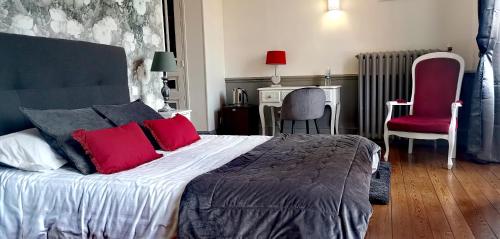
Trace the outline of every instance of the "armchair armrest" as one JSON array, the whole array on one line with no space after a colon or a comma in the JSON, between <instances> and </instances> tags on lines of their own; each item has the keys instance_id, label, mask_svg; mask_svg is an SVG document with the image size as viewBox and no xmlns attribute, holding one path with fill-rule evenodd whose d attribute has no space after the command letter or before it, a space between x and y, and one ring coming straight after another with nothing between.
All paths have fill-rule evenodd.
<instances>
[{"instance_id":1,"label":"armchair armrest","mask_svg":"<svg viewBox=\"0 0 500 239\"><path fill-rule=\"evenodd\" d=\"M388 107L397 106L409 106L413 105L413 102L409 102L393 101L388 101L387 104Z\"/></svg>"},{"instance_id":2,"label":"armchair armrest","mask_svg":"<svg viewBox=\"0 0 500 239\"><path fill-rule=\"evenodd\" d=\"M413 104L413 102L407 102L406 100L400 99L398 99L394 101L389 101L386 103L388 110L387 116L385 122L386 128L387 126L387 122L391 121L393 108L395 106L412 106Z\"/></svg>"},{"instance_id":3,"label":"armchair armrest","mask_svg":"<svg viewBox=\"0 0 500 239\"><path fill-rule=\"evenodd\" d=\"M459 100L453 103L452 104L452 108L458 108L463 106L463 101Z\"/></svg>"},{"instance_id":4,"label":"armchair armrest","mask_svg":"<svg viewBox=\"0 0 500 239\"><path fill-rule=\"evenodd\" d=\"M449 129L451 133L451 131L456 129L457 120L458 116L458 109L463 106L463 101L459 100L460 101L453 102L451 106L451 112L452 114L451 116L450 129Z\"/></svg>"}]
</instances>

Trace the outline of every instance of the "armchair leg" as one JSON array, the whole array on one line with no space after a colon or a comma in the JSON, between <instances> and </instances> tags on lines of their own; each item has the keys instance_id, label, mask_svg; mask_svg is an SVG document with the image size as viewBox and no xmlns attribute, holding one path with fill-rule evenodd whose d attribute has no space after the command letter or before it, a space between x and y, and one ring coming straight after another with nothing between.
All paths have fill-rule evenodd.
<instances>
[{"instance_id":1,"label":"armchair leg","mask_svg":"<svg viewBox=\"0 0 500 239\"><path fill-rule=\"evenodd\" d=\"M449 146L448 161L447 167L450 171L453 167L453 160L452 156L453 148L452 142L449 142Z\"/></svg>"},{"instance_id":2,"label":"armchair leg","mask_svg":"<svg viewBox=\"0 0 500 239\"><path fill-rule=\"evenodd\" d=\"M291 134L294 134L295 120L292 120L292 125Z\"/></svg>"},{"instance_id":3,"label":"armchair leg","mask_svg":"<svg viewBox=\"0 0 500 239\"><path fill-rule=\"evenodd\" d=\"M451 130L448 137L449 150L448 155L448 169L452 169L454 160L456 156L456 149L457 137L456 130Z\"/></svg>"},{"instance_id":4,"label":"armchair leg","mask_svg":"<svg viewBox=\"0 0 500 239\"><path fill-rule=\"evenodd\" d=\"M384 135L385 149L384 160L387 161L388 161L389 153L389 136L386 131L385 133L384 131Z\"/></svg>"},{"instance_id":5,"label":"armchair leg","mask_svg":"<svg viewBox=\"0 0 500 239\"><path fill-rule=\"evenodd\" d=\"M408 154L413 154L413 149L414 139L409 139L408 152Z\"/></svg>"},{"instance_id":6,"label":"armchair leg","mask_svg":"<svg viewBox=\"0 0 500 239\"><path fill-rule=\"evenodd\" d=\"M455 141L454 137L450 137L450 139L448 141L449 146L448 159L447 167L450 171L453 167L453 156Z\"/></svg>"},{"instance_id":7,"label":"armchair leg","mask_svg":"<svg viewBox=\"0 0 500 239\"><path fill-rule=\"evenodd\" d=\"M284 120L281 120L280 123L280 133L283 133L284 124Z\"/></svg>"},{"instance_id":8,"label":"armchair leg","mask_svg":"<svg viewBox=\"0 0 500 239\"><path fill-rule=\"evenodd\" d=\"M310 121L306 120L306 133L309 134L310 134L309 126L309 122Z\"/></svg>"}]
</instances>

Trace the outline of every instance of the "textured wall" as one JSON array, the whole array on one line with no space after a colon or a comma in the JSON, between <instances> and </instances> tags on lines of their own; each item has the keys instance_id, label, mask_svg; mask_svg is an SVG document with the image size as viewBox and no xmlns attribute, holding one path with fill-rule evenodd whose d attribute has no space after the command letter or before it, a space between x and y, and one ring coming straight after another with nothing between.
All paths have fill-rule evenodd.
<instances>
[{"instance_id":1,"label":"textured wall","mask_svg":"<svg viewBox=\"0 0 500 239\"><path fill-rule=\"evenodd\" d=\"M128 58L128 70L131 99L143 98L148 105L159 108L163 105L160 92L161 84L158 73L151 73L149 69L154 51L164 49L163 38L163 20L161 0L39 0L35 1L29 0L0 0L0 31L10 33L85 41L124 47Z\"/></svg>"}]
</instances>

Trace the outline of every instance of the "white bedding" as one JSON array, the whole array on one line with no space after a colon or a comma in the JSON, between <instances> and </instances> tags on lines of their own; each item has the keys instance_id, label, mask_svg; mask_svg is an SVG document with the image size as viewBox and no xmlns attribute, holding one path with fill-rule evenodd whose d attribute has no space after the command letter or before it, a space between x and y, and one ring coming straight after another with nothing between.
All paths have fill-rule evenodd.
<instances>
[{"instance_id":1,"label":"white bedding","mask_svg":"<svg viewBox=\"0 0 500 239\"><path fill-rule=\"evenodd\" d=\"M187 183L199 175L222 166L238 156L247 152L271 138L264 136L203 136L200 141L171 153L161 152L166 155L160 159L131 170L111 175L92 175L84 176L69 168L63 168L45 173L26 172L14 169L0 168L0 238L37 238L41 237L60 238L85 238L89 237L104 238L169 238L176 230L178 204ZM373 167L378 168L378 155L373 161Z\"/></svg>"},{"instance_id":2,"label":"white bedding","mask_svg":"<svg viewBox=\"0 0 500 239\"><path fill-rule=\"evenodd\" d=\"M188 182L197 176L217 168L229 162L233 159L270 139L264 136L203 136L199 142L171 153L160 159L131 170L111 175L94 175L84 176L68 168L64 168L46 173L36 173L4 168L0 168L0 238L54 238L84 238L91 237L104 238L167 238L175 232L178 205L184 189Z\"/></svg>"}]
</instances>

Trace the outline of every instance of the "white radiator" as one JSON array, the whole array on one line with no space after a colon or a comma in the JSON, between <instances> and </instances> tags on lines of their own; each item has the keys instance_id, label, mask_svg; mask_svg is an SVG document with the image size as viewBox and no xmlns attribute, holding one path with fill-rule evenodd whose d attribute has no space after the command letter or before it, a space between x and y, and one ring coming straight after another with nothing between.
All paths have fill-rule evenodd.
<instances>
[{"instance_id":1,"label":"white radiator","mask_svg":"<svg viewBox=\"0 0 500 239\"><path fill-rule=\"evenodd\" d=\"M390 100L403 99L410 101L412 89L412 65L415 59L424 54L440 50L407 50L409 51L386 52L364 53L357 55L359 63L359 123L360 135L373 139L379 139L383 138L383 128L387 110L385 106L386 102ZM395 116L399 116L408 113L410 107L397 107L394 112Z\"/></svg>"}]
</instances>

